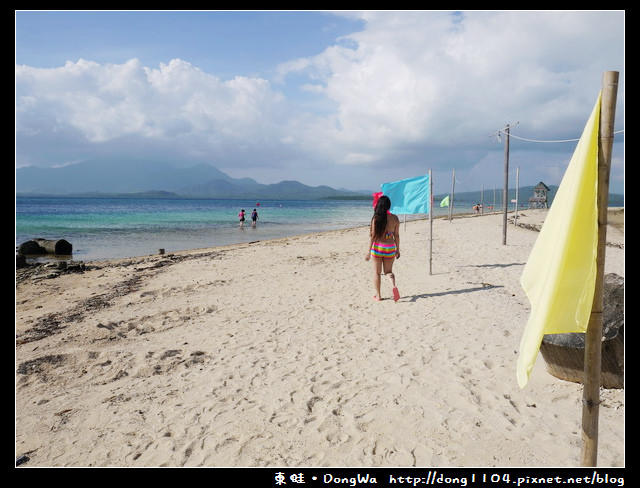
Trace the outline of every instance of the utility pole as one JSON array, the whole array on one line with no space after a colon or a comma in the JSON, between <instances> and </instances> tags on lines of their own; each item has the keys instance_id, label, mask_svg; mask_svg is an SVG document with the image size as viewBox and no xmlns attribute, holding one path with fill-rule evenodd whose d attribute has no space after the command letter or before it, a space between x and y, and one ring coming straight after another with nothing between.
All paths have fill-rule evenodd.
<instances>
[{"instance_id":1,"label":"utility pole","mask_svg":"<svg viewBox=\"0 0 640 488\"><path fill-rule=\"evenodd\" d=\"M507 125L504 130L505 135L504 164L504 179L503 202L503 237L502 244L506 246L507 226L508 200L508 184L509 162L509 148L510 136L509 138L510 127L511 126Z\"/></svg>"},{"instance_id":2,"label":"utility pole","mask_svg":"<svg viewBox=\"0 0 640 488\"><path fill-rule=\"evenodd\" d=\"M506 136L505 140L504 159L504 185L502 201L503 213L503 240L502 244L506 245L507 222L508 204L508 187L509 165L509 153L510 133L510 129L514 125L507 124L504 129L499 130L491 135L493 136L498 135L498 140L501 140L500 135L502 132ZM495 187L494 189L494 206L495 204ZM517 121L515 125L520 124Z\"/></svg>"},{"instance_id":3,"label":"utility pole","mask_svg":"<svg viewBox=\"0 0 640 488\"><path fill-rule=\"evenodd\" d=\"M505 134L504 167L504 178L503 201L502 205L503 209L503 240L502 244L506 245L507 222L508 204L508 187L509 165L509 154L510 132L511 125L507 124L505 128L497 132L498 136L499 136L501 132ZM516 122L517 125L520 122Z\"/></svg>"}]
</instances>

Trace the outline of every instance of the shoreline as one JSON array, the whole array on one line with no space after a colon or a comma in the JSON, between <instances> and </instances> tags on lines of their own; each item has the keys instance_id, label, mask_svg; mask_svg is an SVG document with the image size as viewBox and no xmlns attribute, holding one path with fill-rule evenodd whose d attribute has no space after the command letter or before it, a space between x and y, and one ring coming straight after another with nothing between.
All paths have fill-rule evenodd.
<instances>
[{"instance_id":1,"label":"shoreline","mask_svg":"<svg viewBox=\"0 0 640 488\"><path fill-rule=\"evenodd\" d=\"M89 262L150 255L161 249L171 252L239 243L305 234L325 230L335 230L368 224L373 209L363 200L366 205L350 209L349 213L338 213L334 215L325 215L323 205L333 206L333 202L311 201L313 208L305 220L295 213L305 206L294 200L292 205L279 205L266 209L275 213L259 224L257 228L239 229L236 223L226 219L220 220L222 209L217 207L212 210L213 215L201 216L201 207L188 208L195 211L186 220L194 219L195 225L173 227L160 225L153 230L154 226L136 226L120 229L115 227L115 234L102 232L101 216L96 217L96 226L87 233L76 234L72 229L65 231L66 224L63 216L54 222L59 232L53 235L48 229L40 232L34 227L27 233L29 217L21 226L19 218L16 225L16 252L22 244L35 239L64 240L71 243L74 253L66 256L42 255L28 255L28 262L51 262L69 260ZM453 208L454 214L473 214L471 205ZM447 215L447 208L434 208L434 215ZM403 218L413 219L418 216L407 215ZM293 220L285 214L293 212ZM167 207L167 212L171 213L174 209ZM104 223L111 229L108 219ZM350 201L341 201L348 206ZM136 218L143 218L142 214Z\"/></svg>"},{"instance_id":2,"label":"shoreline","mask_svg":"<svg viewBox=\"0 0 640 488\"><path fill-rule=\"evenodd\" d=\"M28 277L16 283L16 455L29 457L21 467L49 466L214 467L320 466L545 467L580 466L581 385L560 380L547 373L540 355L526 389L518 389L515 371L518 345L530 308L518 280L537 233L522 226L509 225L506 245L501 245L502 213L445 220L433 218L432 274L429 270L428 218L401 223L402 258L393 265L402 298L395 303L383 281L383 302L373 302L371 264L364 260L368 239L366 226L256 242L91 263L80 271ZM605 466L625 466L624 390L603 390L600 411L599 463ZM624 248L607 246L606 271L624 275ZM534 226L544 220L544 212L525 210L518 221ZM624 244L624 232L611 230L607 240Z\"/></svg>"},{"instance_id":3,"label":"shoreline","mask_svg":"<svg viewBox=\"0 0 640 488\"><path fill-rule=\"evenodd\" d=\"M352 229L368 228L368 226L359 226L305 233L279 237L240 242L215 246L209 246L173 251L165 253L146 254L117 258L93 260L73 259L73 256L56 256L52 255L26 256L26 266L17 268L17 274L21 274L21 270L31 267L50 266L63 262L73 265L83 264L88 265L106 265L135 260L142 260L156 256L163 256L180 255L202 252L206 253L218 249L230 248L236 246L248 246L254 244L266 242L284 240L292 238L317 234L322 235ZM544 219L541 215L547 214L548 209L519 209L517 216L518 221L515 225L522 226L531 230L539 231ZM624 236L624 207L609 207L608 214L608 226L616 233L614 245L623 246ZM495 211L482 214L476 214L472 212L453 214L451 219L486 217L498 215L502 216L503 212ZM411 218L405 221L401 219L401 226L407 222L422 221L428 221L429 217ZM515 211L507 211L507 219L510 224L514 224ZM533 219L525 217L521 219L520 215L526 211L537 215ZM440 220L448 220L448 215L433 216L433 221ZM622 233L622 236L618 235L618 231ZM610 241L607 245L612 245Z\"/></svg>"}]
</instances>

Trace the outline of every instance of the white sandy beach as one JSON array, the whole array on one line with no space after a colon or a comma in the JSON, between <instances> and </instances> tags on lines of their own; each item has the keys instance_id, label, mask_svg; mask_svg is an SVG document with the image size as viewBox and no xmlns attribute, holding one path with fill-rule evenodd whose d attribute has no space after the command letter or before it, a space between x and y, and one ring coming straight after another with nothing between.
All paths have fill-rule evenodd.
<instances>
[{"instance_id":1,"label":"white sandy beach","mask_svg":"<svg viewBox=\"0 0 640 488\"><path fill-rule=\"evenodd\" d=\"M29 457L21 466L206 467L336 466L345 467L580 467L582 386L550 376L540 354L528 385L520 390L516 380L518 347L531 307L518 281L538 232L509 224L503 246L502 214L433 220L433 248L430 274L428 219L401 223L401 256L394 268L401 298L394 303L388 283L383 280L383 302L373 302L372 264L364 260L369 239L366 227L238 245L90 264L84 272L27 274L16 283L16 455ZM602 389L599 416L598 466L625 466L625 405L623 389ZM606 272L624 276L624 247L607 246ZM517 221L537 225L543 221L546 210L521 210ZM610 226L607 241L623 244L624 232Z\"/></svg>"}]
</instances>

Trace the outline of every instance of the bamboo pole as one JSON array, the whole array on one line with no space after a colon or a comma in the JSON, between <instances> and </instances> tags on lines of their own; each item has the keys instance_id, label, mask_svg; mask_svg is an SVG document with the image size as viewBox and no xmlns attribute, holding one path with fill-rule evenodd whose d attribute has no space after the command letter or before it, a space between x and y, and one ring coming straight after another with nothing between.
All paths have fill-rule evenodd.
<instances>
[{"instance_id":1,"label":"bamboo pole","mask_svg":"<svg viewBox=\"0 0 640 488\"><path fill-rule=\"evenodd\" d=\"M599 132L598 157L598 185L597 189L598 225L597 258L596 266L597 272L592 309L585 339L583 404L582 417L582 466L597 466L598 424L600 398L603 306L603 287L606 241L606 234L610 170L619 72L609 71L603 74Z\"/></svg>"}]
</instances>

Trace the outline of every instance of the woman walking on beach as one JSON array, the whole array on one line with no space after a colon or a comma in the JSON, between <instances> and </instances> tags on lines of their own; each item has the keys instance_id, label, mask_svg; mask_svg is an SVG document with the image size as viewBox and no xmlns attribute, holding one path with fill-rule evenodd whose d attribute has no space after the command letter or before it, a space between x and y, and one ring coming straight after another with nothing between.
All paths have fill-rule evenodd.
<instances>
[{"instance_id":1,"label":"woman walking on beach","mask_svg":"<svg viewBox=\"0 0 640 488\"><path fill-rule=\"evenodd\" d=\"M383 273L389 277L392 287L394 301L397 301L400 297L398 289L395 282L395 276L392 270L395 259L400 257L400 249L399 220L397 216L389 212L391 205L389 197L381 195L376 204L373 217L370 226L370 240L369 247L365 259L369 260L373 257L374 271L374 286L375 294L373 298L377 301L381 301L381 274Z\"/></svg>"}]
</instances>

